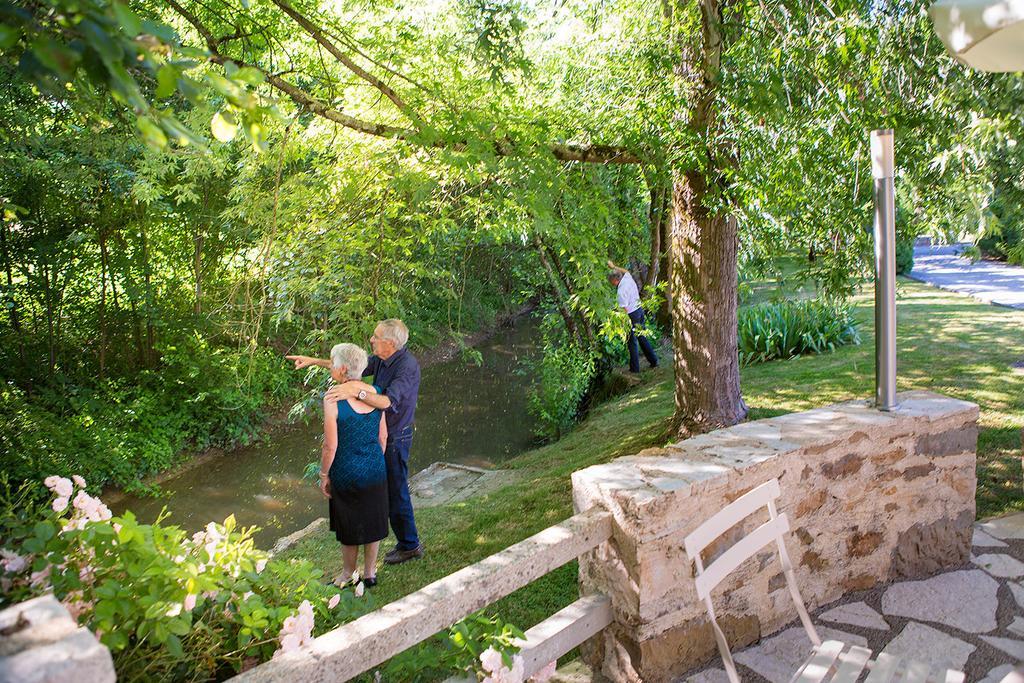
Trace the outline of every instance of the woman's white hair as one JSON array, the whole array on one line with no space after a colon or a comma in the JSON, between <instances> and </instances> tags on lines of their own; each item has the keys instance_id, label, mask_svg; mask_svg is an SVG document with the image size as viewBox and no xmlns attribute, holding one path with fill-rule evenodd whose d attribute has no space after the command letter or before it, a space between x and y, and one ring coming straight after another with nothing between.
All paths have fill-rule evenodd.
<instances>
[{"instance_id":1,"label":"woman's white hair","mask_svg":"<svg viewBox=\"0 0 1024 683\"><path fill-rule=\"evenodd\" d=\"M383 339L393 341L396 351L401 349L406 345L409 335L409 331L406 325L399 319L387 319L379 322L377 328L381 333L379 336Z\"/></svg>"},{"instance_id":2,"label":"woman's white hair","mask_svg":"<svg viewBox=\"0 0 1024 683\"><path fill-rule=\"evenodd\" d=\"M366 351L357 345L349 343L342 343L334 346L331 350L331 359L332 365L335 369L346 368L346 376L350 379L357 379L361 378L362 374L368 363L368 357Z\"/></svg>"}]
</instances>

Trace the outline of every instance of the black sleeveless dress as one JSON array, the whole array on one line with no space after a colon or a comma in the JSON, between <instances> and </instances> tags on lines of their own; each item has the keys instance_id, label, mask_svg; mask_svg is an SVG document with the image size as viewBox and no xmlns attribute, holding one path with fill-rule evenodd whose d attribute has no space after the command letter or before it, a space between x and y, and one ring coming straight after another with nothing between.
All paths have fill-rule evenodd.
<instances>
[{"instance_id":1,"label":"black sleeveless dress","mask_svg":"<svg viewBox=\"0 0 1024 683\"><path fill-rule=\"evenodd\" d=\"M330 529L335 532L337 540L344 545L362 545L381 540L388 535L388 496L386 466L379 440L379 430L381 411L376 409L366 414L357 413L346 401L339 401L337 422L338 446L329 473L331 496L329 503Z\"/></svg>"}]
</instances>

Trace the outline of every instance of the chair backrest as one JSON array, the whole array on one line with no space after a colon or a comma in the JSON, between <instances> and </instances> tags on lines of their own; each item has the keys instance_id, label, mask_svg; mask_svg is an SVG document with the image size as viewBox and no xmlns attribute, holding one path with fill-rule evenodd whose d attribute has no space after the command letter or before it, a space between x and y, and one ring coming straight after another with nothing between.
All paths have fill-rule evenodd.
<instances>
[{"instance_id":1,"label":"chair backrest","mask_svg":"<svg viewBox=\"0 0 1024 683\"><path fill-rule=\"evenodd\" d=\"M798 590L792 566L785 545L785 536L789 530L788 517L777 513L775 501L781 494L778 479L772 479L748 492L721 510L686 537L684 543L687 554L696 567L696 592L705 603L718 647L731 682L740 683L727 641L717 622L711 596L712 592L730 573L773 541L776 543L781 566L791 595L802 623L812 643L817 646L822 643L814 627ZM754 513L765 508L768 512L768 520L736 542L705 568L701 553L715 540Z\"/></svg>"}]
</instances>

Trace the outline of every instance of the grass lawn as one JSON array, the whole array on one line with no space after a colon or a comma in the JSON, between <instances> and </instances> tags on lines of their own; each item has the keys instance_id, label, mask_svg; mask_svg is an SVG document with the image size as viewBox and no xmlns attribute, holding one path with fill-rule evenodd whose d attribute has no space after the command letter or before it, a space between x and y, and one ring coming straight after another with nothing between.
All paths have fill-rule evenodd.
<instances>
[{"instance_id":1,"label":"grass lawn","mask_svg":"<svg viewBox=\"0 0 1024 683\"><path fill-rule=\"evenodd\" d=\"M493 493L450 506L419 511L416 519L427 550L426 559L380 570L381 583L373 592L377 605L387 603L535 533L572 514L570 475L572 471L670 441L667 426L673 407L671 364L666 362L631 393L595 408L584 422L559 442L528 452L506 464L522 472L524 478ZM898 295L898 390L925 389L977 403L981 406L978 458L978 514L980 518L1023 507L1020 431L1024 425L1024 368L1015 370L1010 366L1024 360L1024 312L991 306L909 280L900 280ZM870 289L854 299L857 317L862 321L862 345L841 348L834 353L752 366L742 369L742 390L754 420L851 399L872 397L874 380L873 297ZM507 597L486 610L526 629L578 598L575 561ZM321 533L288 553L310 558L332 576L340 571L340 551L332 535Z\"/></svg>"}]
</instances>

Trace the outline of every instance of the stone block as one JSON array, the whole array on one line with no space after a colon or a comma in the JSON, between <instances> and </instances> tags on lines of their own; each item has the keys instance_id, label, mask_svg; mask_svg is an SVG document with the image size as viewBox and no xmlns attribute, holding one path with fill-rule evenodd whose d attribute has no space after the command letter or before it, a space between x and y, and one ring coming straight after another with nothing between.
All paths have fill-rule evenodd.
<instances>
[{"instance_id":1,"label":"stone block","mask_svg":"<svg viewBox=\"0 0 1024 683\"><path fill-rule=\"evenodd\" d=\"M580 561L582 592L598 591L611 596L616 623L583 650L590 666L613 681L670 681L717 656L703 604L697 599L693 582L694 562L683 551L683 539L705 520L744 493L774 477L780 481L779 512L788 515L792 531L785 540L802 595L811 609L893 578L925 576L941 568L963 564L969 557L974 515L975 461L977 406L923 391L900 394L898 410L882 413L861 400L752 422L688 439L661 449L573 473L574 503L580 511L596 504L612 512L613 539ZM772 544L725 579L713 596L718 617L736 649L785 626L796 615ZM704 550L704 566L766 518L759 512Z\"/></svg>"},{"instance_id":2,"label":"stone block","mask_svg":"<svg viewBox=\"0 0 1024 683\"><path fill-rule=\"evenodd\" d=\"M51 595L45 595L7 608L0 613L0 627L6 635L0 636L0 683L64 683L72 679L76 683L114 683L116 677L110 652L86 629L78 626L64 607Z\"/></svg>"}]
</instances>

